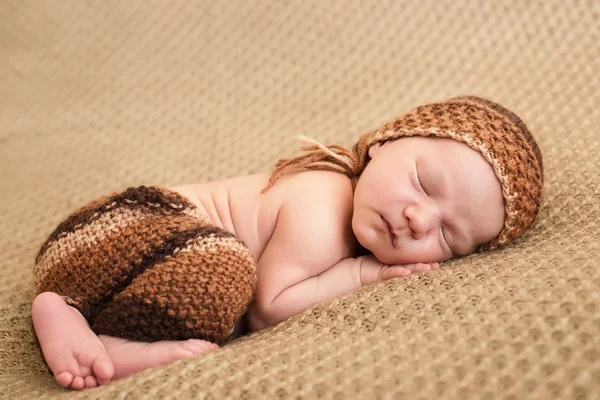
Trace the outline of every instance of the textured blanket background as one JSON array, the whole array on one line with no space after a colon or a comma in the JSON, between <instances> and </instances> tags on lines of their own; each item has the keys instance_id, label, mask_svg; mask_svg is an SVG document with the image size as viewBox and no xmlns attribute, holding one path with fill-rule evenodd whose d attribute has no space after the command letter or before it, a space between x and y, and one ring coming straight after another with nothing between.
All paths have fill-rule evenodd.
<instances>
[{"instance_id":1,"label":"textured blanket background","mask_svg":"<svg viewBox=\"0 0 600 400\"><path fill-rule=\"evenodd\" d=\"M491 398L600 399L600 73L600 1L345 1L149 1L3 0L0 4L0 388L0 398L284 398ZM295 155L300 132L323 142L350 145L360 134L420 104L463 94L475 94L496 100L521 115L539 140L546 166L545 199L541 216L528 236L505 250L449 262L438 272L388 282L318 306L270 330L244 338L216 352L145 372L105 387L73 393L56 386L36 348L30 321L33 258L44 239L70 211L101 194L139 184L172 185L269 170L278 157Z\"/></svg>"}]
</instances>

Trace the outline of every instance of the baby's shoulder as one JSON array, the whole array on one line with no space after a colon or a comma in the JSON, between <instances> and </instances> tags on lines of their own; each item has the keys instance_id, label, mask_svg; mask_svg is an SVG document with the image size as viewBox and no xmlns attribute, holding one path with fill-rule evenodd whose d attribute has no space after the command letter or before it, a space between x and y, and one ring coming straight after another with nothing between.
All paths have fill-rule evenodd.
<instances>
[{"instance_id":1,"label":"baby's shoulder","mask_svg":"<svg viewBox=\"0 0 600 400\"><path fill-rule=\"evenodd\" d=\"M283 221L290 226L282 227L283 231L300 229L308 234L305 240L320 241L331 244L336 243L343 248L347 248L353 244L353 236L351 227L353 208L353 194L351 182L349 178L339 173L327 171L304 171L283 177L272 189L277 199L280 218L278 223ZM281 218L282 213L286 218Z\"/></svg>"},{"instance_id":2,"label":"baby's shoulder","mask_svg":"<svg viewBox=\"0 0 600 400\"><path fill-rule=\"evenodd\" d=\"M352 229L353 197L351 179L338 173L326 171L303 171L282 177L266 194L269 198L264 200L276 203L277 215L272 237L268 241L269 245L274 243L277 249L287 249L288 256L294 258L302 258L306 264L314 264L314 272L330 267L341 259L352 256L355 252L357 244Z\"/></svg>"},{"instance_id":3,"label":"baby's shoulder","mask_svg":"<svg viewBox=\"0 0 600 400\"><path fill-rule=\"evenodd\" d=\"M353 194L351 180L346 176L339 173L328 171L304 171L283 177L274 187L281 198L281 206L297 206L310 205L314 208L318 208L326 210L335 209L348 211L352 211Z\"/></svg>"}]
</instances>

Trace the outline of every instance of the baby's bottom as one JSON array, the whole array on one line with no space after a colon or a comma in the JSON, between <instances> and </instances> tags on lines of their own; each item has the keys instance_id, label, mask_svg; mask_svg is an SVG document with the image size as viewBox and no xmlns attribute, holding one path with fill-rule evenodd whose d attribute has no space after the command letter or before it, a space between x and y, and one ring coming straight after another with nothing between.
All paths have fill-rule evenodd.
<instances>
[{"instance_id":1,"label":"baby's bottom","mask_svg":"<svg viewBox=\"0 0 600 400\"><path fill-rule=\"evenodd\" d=\"M167 189L139 187L96 200L68 217L51 235L38 254L34 273L37 292L55 292L84 316L95 332L140 341L177 340L199 338L220 343L231 335L238 320L245 312L252 298L256 282L256 264L248 248L233 234L213 225L186 199Z\"/></svg>"},{"instance_id":2,"label":"baby's bottom","mask_svg":"<svg viewBox=\"0 0 600 400\"><path fill-rule=\"evenodd\" d=\"M104 197L89 204L68 217L50 236L38 254L34 273L37 292L43 294L33 303L38 322L37 332L60 331L60 326L51 325L49 315L60 309L60 319L69 320L72 326L77 319L71 318L74 311L86 325L86 329L97 334L111 336L116 340L148 342L202 339L209 342L222 343L230 338L236 327L241 328L240 320L252 298L256 282L255 262L246 246L232 234L214 226L200 214L195 206L174 192L159 188L140 187ZM105 346L96 339L95 346ZM52 307L43 305L47 299Z\"/></svg>"}]
</instances>

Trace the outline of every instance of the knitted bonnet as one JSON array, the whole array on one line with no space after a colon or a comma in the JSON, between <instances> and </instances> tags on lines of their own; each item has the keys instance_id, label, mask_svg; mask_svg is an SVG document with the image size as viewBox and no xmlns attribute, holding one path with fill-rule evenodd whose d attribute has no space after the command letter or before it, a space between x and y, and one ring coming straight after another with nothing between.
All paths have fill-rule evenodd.
<instances>
[{"instance_id":1,"label":"knitted bonnet","mask_svg":"<svg viewBox=\"0 0 600 400\"><path fill-rule=\"evenodd\" d=\"M34 278L37 293L51 291L60 294L66 302L80 311L95 332L140 341L175 340L198 338L220 343L229 338L233 332L236 323L244 313L253 296L256 283L256 264L250 252L242 242L232 234L211 224L198 208L177 193L163 188L141 186L100 198L73 213L57 227L42 246L36 258Z\"/></svg>"},{"instance_id":2,"label":"knitted bonnet","mask_svg":"<svg viewBox=\"0 0 600 400\"><path fill-rule=\"evenodd\" d=\"M505 207L505 219L503 228L496 238L479 249L483 250L492 249L508 243L521 236L532 224L540 209L542 197L543 177L542 155L533 137L523 122L517 115L498 104L478 97L469 96L453 98L449 100L420 106L386 124L380 128L362 135L351 151L339 145L326 146L308 139L311 145L302 148L306 153L292 159L279 160L273 171L266 191L283 175L298 170L327 170L342 173L352 178L353 188L369 161L368 149L376 143L414 136L448 138L456 140L479 152L492 167L495 174L501 184Z\"/></svg>"}]
</instances>

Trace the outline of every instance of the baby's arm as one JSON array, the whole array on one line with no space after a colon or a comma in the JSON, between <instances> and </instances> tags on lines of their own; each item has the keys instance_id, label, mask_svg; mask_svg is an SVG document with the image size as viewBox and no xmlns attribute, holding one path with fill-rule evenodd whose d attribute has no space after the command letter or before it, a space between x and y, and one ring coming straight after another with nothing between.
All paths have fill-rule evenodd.
<instances>
[{"instance_id":1,"label":"baby's arm","mask_svg":"<svg viewBox=\"0 0 600 400\"><path fill-rule=\"evenodd\" d=\"M257 330L276 324L311 307L320 302L340 297L353 292L364 286L390 279L408 276L413 272L420 272L439 268L438 263L426 264L421 263L415 264L390 266L380 262L372 255L353 258L344 258L320 274L309 278L290 287L281 292L272 302L267 315L249 314L250 324Z\"/></svg>"}]
</instances>

